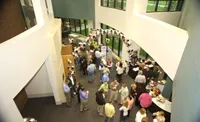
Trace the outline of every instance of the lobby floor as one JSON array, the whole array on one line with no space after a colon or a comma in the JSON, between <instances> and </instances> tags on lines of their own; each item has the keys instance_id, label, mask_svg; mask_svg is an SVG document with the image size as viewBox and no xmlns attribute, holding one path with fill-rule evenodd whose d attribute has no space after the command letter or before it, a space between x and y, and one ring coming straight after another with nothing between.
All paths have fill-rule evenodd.
<instances>
[{"instance_id":1,"label":"lobby floor","mask_svg":"<svg viewBox=\"0 0 200 122\"><path fill-rule=\"evenodd\" d=\"M79 104L77 104L77 99L75 95L75 97L72 101L72 107L70 108L65 107L65 105L60 105L56 106L53 97L39 98L28 99L28 101L23 111L22 112L22 116L25 117L32 117L38 120L38 122L102 122L104 121L104 117L99 116L97 113L96 107L95 94L100 85L99 78L99 74L97 71L95 78L96 79L95 83L91 84L88 83L88 77L82 74L82 72L78 71L76 72L78 81L80 81L90 93L89 94L89 111L84 112L80 112L79 109ZM138 109L134 104L130 115L130 116L127 121L128 122L134 122L136 111L137 113ZM130 89L130 83L131 85L134 81L127 75L123 75L123 80L129 87ZM120 115L119 108L120 106L117 104L115 104L116 113L115 115L114 122L119 122L119 113ZM147 112L149 122L152 122L152 114L149 112ZM111 80L113 80L114 79L116 74L114 70L111 74Z\"/></svg>"}]
</instances>

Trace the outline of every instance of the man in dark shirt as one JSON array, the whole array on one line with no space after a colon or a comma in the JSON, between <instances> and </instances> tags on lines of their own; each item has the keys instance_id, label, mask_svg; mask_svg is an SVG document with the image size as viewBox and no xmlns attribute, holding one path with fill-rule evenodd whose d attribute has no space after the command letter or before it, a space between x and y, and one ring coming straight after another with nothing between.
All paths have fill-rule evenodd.
<instances>
[{"instance_id":1,"label":"man in dark shirt","mask_svg":"<svg viewBox=\"0 0 200 122\"><path fill-rule=\"evenodd\" d=\"M97 110L100 116L104 116L103 113L105 102L104 95L103 94L104 90L102 88L101 90L96 92L96 100L98 107L97 105Z\"/></svg>"}]
</instances>

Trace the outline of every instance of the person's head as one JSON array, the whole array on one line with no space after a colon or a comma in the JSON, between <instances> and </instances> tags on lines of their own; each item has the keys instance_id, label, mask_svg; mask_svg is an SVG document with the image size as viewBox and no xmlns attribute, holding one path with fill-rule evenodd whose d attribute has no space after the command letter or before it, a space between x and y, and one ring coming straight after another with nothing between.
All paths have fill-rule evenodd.
<instances>
[{"instance_id":1,"label":"person's head","mask_svg":"<svg viewBox=\"0 0 200 122\"><path fill-rule=\"evenodd\" d=\"M68 84L69 83L68 80L65 80L65 84Z\"/></svg>"},{"instance_id":2,"label":"person's head","mask_svg":"<svg viewBox=\"0 0 200 122\"><path fill-rule=\"evenodd\" d=\"M131 101L133 98L134 97L130 94L129 93L128 97Z\"/></svg>"},{"instance_id":3,"label":"person's head","mask_svg":"<svg viewBox=\"0 0 200 122\"><path fill-rule=\"evenodd\" d=\"M131 88L134 90L136 90L137 86L135 83L133 84L131 84Z\"/></svg>"},{"instance_id":4,"label":"person's head","mask_svg":"<svg viewBox=\"0 0 200 122\"><path fill-rule=\"evenodd\" d=\"M126 83L123 83L122 86L123 87L125 88L127 86Z\"/></svg>"},{"instance_id":5,"label":"person's head","mask_svg":"<svg viewBox=\"0 0 200 122\"><path fill-rule=\"evenodd\" d=\"M71 77L72 75L70 71L68 74L68 77Z\"/></svg>"},{"instance_id":6,"label":"person's head","mask_svg":"<svg viewBox=\"0 0 200 122\"><path fill-rule=\"evenodd\" d=\"M109 104L113 104L113 101L111 100L108 101Z\"/></svg>"},{"instance_id":7,"label":"person's head","mask_svg":"<svg viewBox=\"0 0 200 122\"><path fill-rule=\"evenodd\" d=\"M143 75L143 72L140 70L138 73L138 75Z\"/></svg>"},{"instance_id":8,"label":"person's head","mask_svg":"<svg viewBox=\"0 0 200 122\"><path fill-rule=\"evenodd\" d=\"M147 117L143 117L141 121L142 122L148 122L148 118Z\"/></svg>"},{"instance_id":9,"label":"person's head","mask_svg":"<svg viewBox=\"0 0 200 122\"><path fill-rule=\"evenodd\" d=\"M81 86L81 90L84 91L85 90L84 86Z\"/></svg>"},{"instance_id":10,"label":"person's head","mask_svg":"<svg viewBox=\"0 0 200 122\"><path fill-rule=\"evenodd\" d=\"M104 84L107 85L108 83L108 81L105 81Z\"/></svg>"},{"instance_id":11,"label":"person's head","mask_svg":"<svg viewBox=\"0 0 200 122\"><path fill-rule=\"evenodd\" d=\"M123 101L123 107L124 105L127 109L128 108L128 104L129 106L128 101Z\"/></svg>"},{"instance_id":12,"label":"person's head","mask_svg":"<svg viewBox=\"0 0 200 122\"><path fill-rule=\"evenodd\" d=\"M139 110L141 114L145 114L146 112L147 111L143 108L142 108Z\"/></svg>"},{"instance_id":13,"label":"person's head","mask_svg":"<svg viewBox=\"0 0 200 122\"><path fill-rule=\"evenodd\" d=\"M164 112L162 111L160 111L159 114L160 116L164 116Z\"/></svg>"},{"instance_id":14,"label":"person's head","mask_svg":"<svg viewBox=\"0 0 200 122\"><path fill-rule=\"evenodd\" d=\"M101 88L99 92L102 94L104 93L104 90L102 89Z\"/></svg>"},{"instance_id":15,"label":"person's head","mask_svg":"<svg viewBox=\"0 0 200 122\"><path fill-rule=\"evenodd\" d=\"M118 83L118 81L116 80L112 81L115 83Z\"/></svg>"},{"instance_id":16,"label":"person's head","mask_svg":"<svg viewBox=\"0 0 200 122\"><path fill-rule=\"evenodd\" d=\"M89 65L93 63L91 59L89 62Z\"/></svg>"}]
</instances>

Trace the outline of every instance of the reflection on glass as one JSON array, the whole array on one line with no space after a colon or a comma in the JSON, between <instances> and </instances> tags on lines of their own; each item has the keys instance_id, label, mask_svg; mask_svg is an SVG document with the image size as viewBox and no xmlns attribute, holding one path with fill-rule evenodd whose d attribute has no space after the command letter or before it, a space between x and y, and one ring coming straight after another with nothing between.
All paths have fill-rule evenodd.
<instances>
[{"instance_id":1,"label":"reflection on glass","mask_svg":"<svg viewBox=\"0 0 200 122\"><path fill-rule=\"evenodd\" d=\"M176 11L177 5L178 5L178 1L173 1L171 2L170 11Z\"/></svg>"},{"instance_id":2,"label":"reflection on glass","mask_svg":"<svg viewBox=\"0 0 200 122\"><path fill-rule=\"evenodd\" d=\"M109 0L109 7L114 8L114 0Z\"/></svg>"},{"instance_id":3,"label":"reflection on glass","mask_svg":"<svg viewBox=\"0 0 200 122\"><path fill-rule=\"evenodd\" d=\"M123 6L123 10L126 10L126 0L124 0Z\"/></svg>"},{"instance_id":4,"label":"reflection on glass","mask_svg":"<svg viewBox=\"0 0 200 122\"><path fill-rule=\"evenodd\" d=\"M122 0L116 0L116 7L117 9L121 9L121 4Z\"/></svg>"},{"instance_id":5,"label":"reflection on glass","mask_svg":"<svg viewBox=\"0 0 200 122\"><path fill-rule=\"evenodd\" d=\"M157 11L168 11L169 1L159 1Z\"/></svg>"},{"instance_id":6,"label":"reflection on glass","mask_svg":"<svg viewBox=\"0 0 200 122\"><path fill-rule=\"evenodd\" d=\"M154 12L155 11L156 1L148 1L147 12Z\"/></svg>"},{"instance_id":7,"label":"reflection on glass","mask_svg":"<svg viewBox=\"0 0 200 122\"><path fill-rule=\"evenodd\" d=\"M20 0L21 5L22 9L25 22L28 29L36 25L37 24L36 21L35 15L32 3L32 0Z\"/></svg>"},{"instance_id":8,"label":"reflection on glass","mask_svg":"<svg viewBox=\"0 0 200 122\"><path fill-rule=\"evenodd\" d=\"M103 0L103 6L107 6L107 1L109 0Z\"/></svg>"}]
</instances>

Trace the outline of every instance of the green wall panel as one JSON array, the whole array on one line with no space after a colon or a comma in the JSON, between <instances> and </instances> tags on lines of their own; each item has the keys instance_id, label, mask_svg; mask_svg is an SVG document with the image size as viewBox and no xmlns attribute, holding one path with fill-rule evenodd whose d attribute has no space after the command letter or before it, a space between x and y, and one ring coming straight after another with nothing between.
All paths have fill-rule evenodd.
<instances>
[{"instance_id":1,"label":"green wall panel","mask_svg":"<svg viewBox=\"0 0 200 122\"><path fill-rule=\"evenodd\" d=\"M94 0L52 0L53 8L54 12L54 16L56 17L67 18L82 19L89 20L94 20L94 13L95 15L94 6Z\"/></svg>"}]
</instances>

